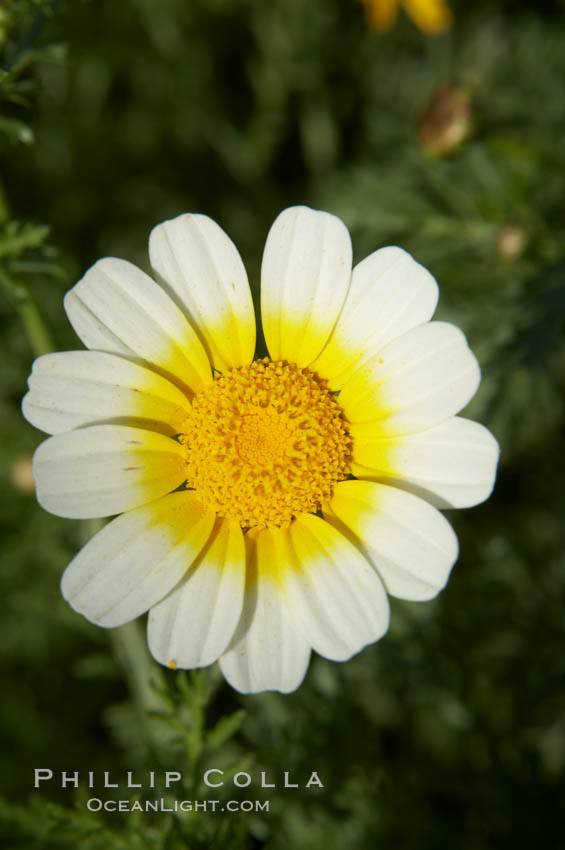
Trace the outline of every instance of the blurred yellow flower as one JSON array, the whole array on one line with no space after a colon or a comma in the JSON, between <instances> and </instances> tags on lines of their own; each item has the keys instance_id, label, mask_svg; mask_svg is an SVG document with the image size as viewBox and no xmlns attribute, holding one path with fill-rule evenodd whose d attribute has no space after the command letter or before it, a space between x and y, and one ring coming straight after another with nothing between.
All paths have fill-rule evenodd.
<instances>
[{"instance_id":1,"label":"blurred yellow flower","mask_svg":"<svg viewBox=\"0 0 565 850\"><path fill-rule=\"evenodd\" d=\"M368 21L371 27L380 32L386 32L392 28L396 20L398 8L401 5L422 32L433 35L443 33L452 23L452 13L444 0L361 0L365 8Z\"/></svg>"},{"instance_id":2,"label":"blurred yellow flower","mask_svg":"<svg viewBox=\"0 0 565 850\"><path fill-rule=\"evenodd\" d=\"M0 48L2 48L5 42L7 34L7 14L4 10L0 8Z\"/></svg>"}]
</instances>

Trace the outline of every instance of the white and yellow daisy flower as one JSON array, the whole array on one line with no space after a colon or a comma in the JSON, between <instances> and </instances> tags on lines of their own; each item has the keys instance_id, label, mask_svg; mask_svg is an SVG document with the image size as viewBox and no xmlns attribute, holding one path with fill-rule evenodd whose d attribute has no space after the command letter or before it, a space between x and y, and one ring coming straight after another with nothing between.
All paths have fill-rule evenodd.
<instances>
[{"instance_id":1,"label":"white and yellow daisy flower","mask_svg":"<svg viewBox=\"0 0 565 850\"><path fill-rule=\"evenodd\" d=\"M39 504L56 515L74 518L118 516L97 533L68 566L62 578L62 593L75 609L97 625L114 628L148 611L148 644L156 660L173 668L202 667L218 659L225 678L240 692L296 690L305 675L312 649L330 659L343 661L384 635L390 622L387 594L409 600L431 599L443 588L458 552L456 536L438 508L472 506L489 497L499 452L495 438L480 424L456 416L477 391L481 373L462 333L450 323L430 322L439 296L435 279L400 247L381 248L352 269L351 240L338 217L299 206L282 211L269 232L262 264L261 314L269 358L255 360L255 315L246 273L236 247L218 225L204 215L182 215L153 229L148 244L154 279L126 261L110 258L99 260L64 298L70 322L88 350L45 355L36 360L22 408L28 421L51 435L35 451L34 470Z\"/></svg>"}]
</instances>

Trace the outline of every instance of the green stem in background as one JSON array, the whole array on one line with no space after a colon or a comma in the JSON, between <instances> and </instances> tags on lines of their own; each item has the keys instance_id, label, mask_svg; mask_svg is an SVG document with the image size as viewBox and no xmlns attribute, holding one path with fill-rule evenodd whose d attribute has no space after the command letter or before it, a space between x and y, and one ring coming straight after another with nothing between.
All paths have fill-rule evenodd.
<instances>
[{"instance_id":1,"label":"green stem in background","mask_svg":"<svg viewBox=\"0 0 565 850\"><path fill-rule=\"evenodd\" d=\"M134 620L120 627L111 630L110 635L115 654L125 672L132 695L140 709L144 712L158 710L163 708L163 702L160 696L152 687L152 683L159 683L161 676L159 669L148 651L145 636L138 621Z\"/></svg>"},{"instance_id":2,"label":"green stem in background","mask_svg":"<svg viewBox=\"0 0 565 850\"><path fill-rule=\"evenodd\" d=\"M26 333L30 345L36 356L54 351L55 346L50 333L42 317L37 304L29 292L19 305L19 311Z\"/></svg>"},{"instance_id":3,"label":"green stem in background","mask_svg":"<svg viewBox=\"0 0 565 850\"><path fill-rule=\"evenodd\" d=\"M0 287L19 314L31 348L36 356L54 351L55 346L50 333L33 296L22 282L17 281L0 268Z\"/></svg>"}]
</instances>

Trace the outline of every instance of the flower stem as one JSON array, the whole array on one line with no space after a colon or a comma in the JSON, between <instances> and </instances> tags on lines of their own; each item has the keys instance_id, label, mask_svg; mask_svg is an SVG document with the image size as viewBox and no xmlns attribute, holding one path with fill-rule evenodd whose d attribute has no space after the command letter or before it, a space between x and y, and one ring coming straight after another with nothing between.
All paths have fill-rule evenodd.
<instances>
[{"instance_id":1,"label":"flower stem","mask_svg":"<svg viewBox=\"0 0 565 850\"><path fill-rule=\"evenodd\" d=\"M19 305L19 311L30 345L36 356L53 351L55 347L50 334L35 301L29 292Z\"/></svg>"},{"instance_id":2,"label":"flower stem","mask_svg":"<svg viewBox=\"0 0 565 850\"><path fill-rule=\"evenodd\" d=\"M124 669L131 693L139 707L145 712L158 710L163 707L162 699L152 686L152 682L158 684L161 677L159 669L148 652L145 637L137 620L114 629L110 633L111 639L116 657Z\"/></svg>"},{"instance_id":3,"label":"flower stem","mask_svg":"<svg viewBox=\"0 0 565 850\"><path fill-rule=\"evenodd\" d=\"M53 351L55 347L49 331L36 302L32 295L24 284L14 279L0 268L0 287L18 312L22 321L28 340L33 351L36 356Z\"/></svg>"}]
</instances>

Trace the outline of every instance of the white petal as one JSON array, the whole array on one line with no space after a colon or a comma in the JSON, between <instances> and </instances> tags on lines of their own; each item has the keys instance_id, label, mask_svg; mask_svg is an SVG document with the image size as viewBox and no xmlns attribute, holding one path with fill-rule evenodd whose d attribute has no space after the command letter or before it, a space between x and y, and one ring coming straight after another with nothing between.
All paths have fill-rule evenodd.
<instances>
[{"instance_id":1,"label":"white petal","mask_svg":"<svg viewBox=\"0 0 565 850\"><path fill-rule=\"evenodd\" d=\"M209 360L198 338L179 308L155 281L131 263L116 258L106 258L97 262L65 296L64 303L67 314L77 334L88 348L131 357L151 365L159 372L190 394L198 392L211 382L212 374Z\"/></svg>"},{"instance_id":2,"label":"white petal","mask_svg":"<svg viewBox=\"0 0 565 850\"><path fill-rule=\"evenodd\" d=\"M254 693L266 690L275 690L287 693L296 689L302 681L309 662L310 648L297 628L283 592L278 550L271 529L256 531L252 529L246 534L247 558L247 579L242 616L229 649L220 659L220 666L227 681L237 690L243 693Z\"/></svg>"},{"instance_id":3,"label":"white petal","mask_svg":"<svg viewBox=\"0 0 565 850\"><path fill-rule=\"evenodd\" d=\"M204 215L184 214L158 225L150 234L149 249L151 265L172 298L181 306L201 340L215 368L221 371L252 362L255 346L255 316L246 272L236 247L223 230L211 219Z\"/></svg>"},{"instance_id":4,"label":"white petal","mask_svg":"<svg viewBox=\"0 0 565 850\"><path fill-rule=\"evenodd\" d=\"M351 283L344 306L334 330L324 350L312 365L313 369L329 381L333 389L340 389L353 369L372 356L387 343L411 329L430 320L436 308L438 297L438 286L431 274L405 251L400 248L392 246L374 252L353 269Z\"/></svg>"},{"instance_id":5,"label":"white petal","mask_svg":"<svg viewBox=\"0 0 565 850\"><path fill-rule=\"evenodd\" d=\"M148 622L148 641L150 650L156 660L173 668L195 668L211 664L225 651L232 638L241 614L245 579L245 546L242 531L238 524L217 517L215 527L205 547L179 585L150 611Z\"/></svg>"},{"instance_id":6,"label":"white petal","mask_svg":"<svg viewBox=\"0 0 565 850\"><path fill-rule=\"evenodd\" d=\"M450 323L433 322L416 327L387 345L351 375L340 394L339 400L347 418L354 425L351 430L356 440L366 436L388 436L424 430L450 418L465 406L475 394L480 382L480 370L476 359L467 344L464 334ZM358 428L356 423L369 423ZM375 430L375 422L379 422L379 430Z\"/></svg>"},{"instance_id":7,"label":"white petal","mask_svg":"<svg viewBox=\"0 0 565 850\"><path fill-rule=\"evenodd\" d=\"M478 423L460 417L456 417L427 430L389 439L378 439L360 438L354 442L354 464L351 472L359 478L376 479L415 493L439 508L460 508L473 506L487 499L493 489L499 453L498 443L490 431Z\"/></svg>"},{"instance_id":8,"label":"white petal","mask_svg":"<svg viewBox=\"0 0 565 850\"><path fill-rule=\"evenodd\" d=\"M170 494L150 504L136 509L113 520L92 538L68 566L63 575L61 584L62 594L72 607L92 622L105 627L120 626L148 610L167 594L180 580L206 543L214 523L214 513L202 505L190 490Z\"/></svg>"},{"instance_id":9,"label":"white petal","mask_svg":"<svg viewBox=\"0 0 565 850\"><path fill-rule=\"evenodd\" d=\"M323 511L326 519L351 538L376 568L389 594L408 600L426 600L434 597L445 585L458 554L457 538L447 520L435 508L412 494L381 484L365 481L343 481L335 487L333 498L328 509Z\"/></svg>"},{"instance_id":10,"label":"white petal","mask_svg":"<svg viewBox=\"0 0 565 850\"><path fill-rule=\"evenodd\" d=\"M55 434L88 424L100 423L127 417L129 424L138 424L172 435L178 434L187 415L188 401L180 390L161 376L120 356L94 351L75 351L44 355L35 360L28 383L30 388L22 403L22 410L27 420L45 432Z\"/></svg>"},{"instance_id":11,"label":"white petal","mask_svg":"<svg viewBox=\"0 0 565 850\"><path fill-rule=\"evenodd\" d=\"M372 566L356 547L329 523L312 514L303 514L290 524L288 535L295 555L294 567L287 571L289 600L302 634L315 651L324 656L339 661L347 659L367 645L376 641L387 631L389 622L389 606L382 583Z\"/></svg>"},{"instance_id":12,"label":"white petal","mask_svg":"<svg viewBox=\"0 0 565 850\"><path fill-rule=\"evenodd\" d=\"M344 302L351 275L352 253L350 236L343 222L335 216L303 207L292 207L282 212L273 223L266 242L261 271L261 308L263 329L268 350L272 359L286 359L302 367L311 363L321 351L328 339Z\"/></svg>"},{"instance_id":13,"label":"white petal","mask_svg":"<svg viewBox=\"0 0 565 850\"><path fill-rule=\"evenodd\" d=\"M176 489L186 478L184 449L178 442L161 434L127 426L97 425L51 437L40 444L33 457L33 470L36 483L38 501L46 510L57 515L72 518L85 518L110 516L147 503Z\"/></svg>"}]
</instances>

